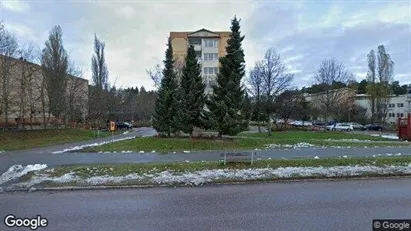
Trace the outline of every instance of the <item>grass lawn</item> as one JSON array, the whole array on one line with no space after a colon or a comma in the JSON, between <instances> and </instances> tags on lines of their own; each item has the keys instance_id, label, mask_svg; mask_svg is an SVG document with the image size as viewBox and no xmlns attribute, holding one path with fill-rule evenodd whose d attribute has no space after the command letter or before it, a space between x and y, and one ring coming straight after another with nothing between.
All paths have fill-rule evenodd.
<instances>
[{"instance_id":1,"label":"grass lawn","mask_svg":"<svg viewBox=\"0 0 411 231\"><path fill-rule=\"evenodd\" d=\"M132 173L136 173L140 174L145 173L153 173L165 171L182 172L190 172L211 169L237 169L262 168L296 167L314 167L353 166L357 165L362 166L370 165L374 166L397 165L408 165L411 161L411 156L403 156L401 157L377 157L373 158L369 157L349 158L335 158L313 159L281 159L263 160L255 161L253 165L242 163L234 163L227 165L223 165L223 163L215 161L211 162L199 162L163 163L152 163L130 164L111 164L89 165L73 165L56 167L52 173L48 173L53 177L58 177L71 172L75 173L78 176L84 178L92 176L100 176L109 174L111 176L123 176Z\"/></svg>"},{"instance_id":2,"label":"grass lawn","mask_svg":"<svg viewBox=\"0 0 411 231\"><path fill-rule=\"evenodd\" d=\"M9 151L14 150L34 148L65 143L69 142L73 142L93 139L98 137L95 131L79 129L48 129L46 130L36 130L14 131L0 131L0 150ZM106 137L112 134L108 132L100 132L100 137Z\"/></svg>"},{"instance_id":3,"label":"grass lawn","mask_svg":"<svg viewBox=\"0 0 411 231\"><path fill-rule=\"evenodd\" d=\"M303 132L298 131L294 132L276 132L269 136L266 134L241 134L237 138L223 139L222 140L214 139L165 138L148 137L112 143L100 146L85 149L85 151L94 152L107 151L111 152L118 151L133 151L137 152L141 151L150 152L154 150L157 152L166 153L175 151L180 152L186 150L194 151L199 150L229 150L264 149L266 145L273 144L285 145L286 144L291 145L303 142L312 144L321 147L363 147L400 146L411 146L411 143L395 141L378 137L374 137L365 135L349 134L334 132ZM369 140L363 142L344 140L340 139L348 139Z\"/></svg>"},{"instance_id":4,"label":"grass lawn","mask_svg":"<svg viewBox=\"0 0 411 231\"><path fill-rule=\"evenodd\" d=\"M320 131L284 131L282 132L273 132L271 136L266 133L241 133L240 136L251 137L268 138L278 140L278 139L287 140L305 140L303 141L314 139L318 140L335 139L356 139L361 140L384 141L394 141L389 139L380 137L366 135L349 133L326 131L328 132Z\"/></svg>"},{"instance_id":5,"label":"grass lawn","mask_svg":"<svg viewBox=\"0 0 411 231\"><path fill-rule=\"evenodd\" d=\"M60 166L31 172L20 178L16 187L26 189L34 186L38 188L46 187L85 186L101 185L110 186L139 185L166 185L170 186L185 185L201 185L205 183L216 183L268 181L287 179L346 178L357 177L384 176L410 176L411 156L397 157L357 158L296 159L284 160L264 160L256 161L253 165L242 163L224 165L220 162L158 163L122 164L78 165ZM295 167L290 170L286 167Z\"/></svg>"}]
</instances>

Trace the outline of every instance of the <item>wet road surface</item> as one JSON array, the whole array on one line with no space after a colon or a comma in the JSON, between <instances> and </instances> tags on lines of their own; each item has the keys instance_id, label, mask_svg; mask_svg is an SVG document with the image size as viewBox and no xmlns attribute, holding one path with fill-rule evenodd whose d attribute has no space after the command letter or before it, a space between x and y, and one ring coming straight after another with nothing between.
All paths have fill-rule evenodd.
<instances>
[{"instance_id":1,"label":"wet road surface","mask_svg":"<svg viewBox=\"0 0 411 231\"><path fill-rule=\"evenodd\" d=\"M48 219L49 226L38 230L190 230L346 230L372 230L372 219L381 218L411 218L411 179L387 179L383 180L353 181L303 182L258 184L223 186L212 186L196 188L161 188L149 189L70 191L62 192L0 193L0 216L3 220L7 214L13 214L19 217L33 217L39 214ZM0 230L6 230L2 221Z\"/></svg>"}]
</instances>

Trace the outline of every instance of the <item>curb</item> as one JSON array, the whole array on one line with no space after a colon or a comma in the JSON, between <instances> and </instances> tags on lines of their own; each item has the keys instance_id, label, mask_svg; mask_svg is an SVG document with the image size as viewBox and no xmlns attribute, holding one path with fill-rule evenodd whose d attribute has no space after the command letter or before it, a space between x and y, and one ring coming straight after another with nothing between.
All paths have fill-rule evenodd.
<instances>
[{"instance_id":1,"label":"curb","mask_svg":"<svg viewBox=\"0 0 411 231\"><path fill-rule=\"evenodd\" d=\"M5 189L0 193L25 192L56 192L73 191L96 190L104 190L127 189L138 189L161 188L186 188L203 187L222 186L237 185L256 184L277 183L316 182L348 181L363 181L368 180L401 179L411 179L411 175L399 175L395 176L362 176L342 177L320 178L285 179L259 180L240 181L226 182L212 182L201 185L196 186L192 185L153 185L155 184L147 185L131 185L97 186L73 186L53 187L49 187L37 188L33 187L28 189L10 189L12 190Z\"/></svg>"}]
</instances>

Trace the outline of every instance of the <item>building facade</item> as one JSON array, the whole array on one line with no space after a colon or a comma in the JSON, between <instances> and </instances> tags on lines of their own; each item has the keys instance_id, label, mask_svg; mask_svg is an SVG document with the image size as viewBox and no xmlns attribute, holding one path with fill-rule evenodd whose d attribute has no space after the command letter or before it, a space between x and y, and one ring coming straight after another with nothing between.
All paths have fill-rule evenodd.
<instances>
[{"instance_id":1,"label":"building facade","mask_svg":"<svg viewBox=\"0 0 411 231\"><path fill-rule=\"evenodd\" d=\"M386 123L395 124L398 120L398 118L403 118L407 116L407 113L411 113L411 98L409 98L407 94L403 94L405 95L392 95L390 96L387 104L387 108L385 118ZM365 94L357 94L356 96L355 103L360 106L366 109L367 111L367 116L371 118L371 106L370 99L369 95Z\"/></svg>"},{"instance_id":2,"label":"building facade","mask_svg":"<svg viewBox=\"0 0 411 231\"><path fill-rule=\"evenodd\" d=\"M215 82L218 71L219 63L219 58L226 55L227 40L228 40L231 32L215 32L204 29L192 32L170 32L171 43L173 48L173 53L177 66L182 66L189 46L193 45L196 52L198 61L201 65L201 70L202 76L206 85L206 93L209 94L212 92L211 85Z\"/></svg>"},{"instance_id":3,"label":"building facade","mask_svg":"<svg viewBox=\"0 0 411 231\"><path fill-rule=\"evenodd\" d=\"M340 88L342 89L334 90L330 91L331 97L327 97L325 93L309 94L304 94L305 99L312 104L315 108L321 108L325 102L327 98L333 99L329 102L332 104L336 104L341 105L341 108L348 109L353 108L353 105L357 105L366 110L366 117L370 119L372 114L371 111L371 104L369 95L365 94L356 94L354 89L346 88ZM385 122L391 124L396 124L399 118L403 118L407 116L407 113L411 113L411 92L410 94L398 95L391 95L388 101L385 116ZM325 119L320 117L314 118L312 119ZM344 113L343 110L338 113ZM344 121L347 122L352 122L350 121Z\"/></svg>"},{"instance_id":4,"label":"building facade","mask_svg":"<svg viewBox=\"0 0 411 231\"><path fill-rule=\"evenodd\" d=\"M46 89L41 66L27 61L23 59L16 59L3 56L0 56L0 127L4 126L6 123L10 125L43 125L47 117L46 124L61 122L61 118L59 121L49 112L48 104L49 100ZM87 117L88 111L88 80L68 75L67 78L67 90L64 94L66 95L66 101L61 103L66 104L67 110L65 115L67 119L74 120L83 120Z\"/></svg>"}]
</instances>

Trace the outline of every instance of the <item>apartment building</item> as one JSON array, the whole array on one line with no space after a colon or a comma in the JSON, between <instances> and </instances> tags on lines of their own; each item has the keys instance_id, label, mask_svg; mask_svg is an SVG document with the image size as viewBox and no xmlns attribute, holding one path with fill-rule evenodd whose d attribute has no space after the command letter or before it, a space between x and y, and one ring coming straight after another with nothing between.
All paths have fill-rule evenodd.
<instances>
[{"instance_id":1,"label":"apartment building","mask_svg":"<svg viewBox=\"0 0 411 231\"><path fill-rule=\"evenodd\" d=\"M202 72L202 76L206 85L205 93L209 94L212 92L211 85L215 82L218 71L219 63L219 58L226 55L227 40L228 40L231 32L218 32L205 29L201 29L193 32L170 32L171 43L173 48L173 54L177 64L175 65L182 65L184 61L189 46L193 45L196 52L198 61L201 65Z\"/></svg>"},{"instance_id":2,"label":"apartment building","mask_svg":"<svg viewBox=\"0 0 411 231\"><path fill-rule=\"evenodd\" d=\"M411 113L411 94L408 95L406 94L402 95L391 95L387 104L387 113L385 118L387 123L394 124L397 122L398 118L402 118L407 116L407 113ZM357 94L356 96L355 103L360 106L367 109L367 116L371 118L371 105L369 95L365 94Z\"/></svg>"},{"instance_id":3,"label":"apartment building","mask_svg":"<svg viewBox=\"0 0 411 231\"><path fill-rule=\"evenodd\" d=\"M27 61L23 59L16 59L0 55L0 127L6 123L13 124L29 124L40 125L44 123L44 115L48 119L48 123L53 123L57 119L50 113L49 115L47 89L46 91L42 84L43 75L41 66ZM63 102L70 108L69 113L78 119L84 120L88 113L88 80L69 75L67 78L67 93L66 91L67 102ZM5 115L6 107L8 112L7 121Z\"/></svg>"}]
</instances>

